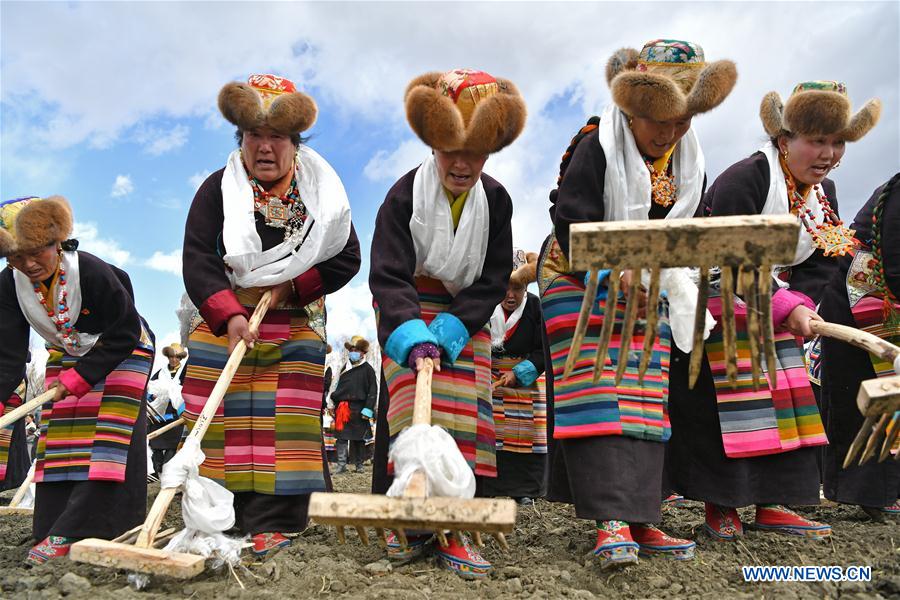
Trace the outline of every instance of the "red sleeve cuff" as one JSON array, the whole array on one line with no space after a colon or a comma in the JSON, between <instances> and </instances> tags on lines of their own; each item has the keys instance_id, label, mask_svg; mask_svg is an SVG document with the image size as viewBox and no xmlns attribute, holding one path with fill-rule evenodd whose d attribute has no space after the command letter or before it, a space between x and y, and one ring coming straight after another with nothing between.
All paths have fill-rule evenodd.
<instances>
[{"instance_id":1,"label":"red sleeve cuff","mask_svg":"<svg viewBox=\"0 0 900 600\"><path fill-rule=\"evenodd\" d=\"M294 289L297 296L300 306L306 306L324 295L324 284L320 273L318 269L314 267L292 279Z\"/></svg>"},{"instance_id":2,"label":"red sleeve cuff","mask_svg":"<svg viewBox=\"0 0 900 600\"><path fill-rule=\"evenodd\" d=\"M815 305L809 297L799 292L786 289L777 289L773 296L772 305L772 317L774 330L780 328L791 312L798 306L803 305L811 310L815 311Z\"/></svg>"},{"instance_id":3,"label":"red sleeve cuff","mask_svg":"<svg viewBox=\"0 0 900 600\"><path fill-rule=\"evenodd\" d=\"M227 325L230 318L236 315L243 315L249 319L249 314L245 308L241 305L233 291L229 289L224 289L209 297L199 309L200 314L211 330L216 336L222 336L227 330Z\"/></svg>"},{"instance_id":4,"label":"red sleeve cuff","mask_svg":"<svg viewBox=\"0 0 900 600\"><path fill-rule=\"evenodd\" d=\"M72 396L79 398L91 390L93 386L86 381L73 367L62 372L58 379L66 388Z\"/></svg>"}]
</instances>

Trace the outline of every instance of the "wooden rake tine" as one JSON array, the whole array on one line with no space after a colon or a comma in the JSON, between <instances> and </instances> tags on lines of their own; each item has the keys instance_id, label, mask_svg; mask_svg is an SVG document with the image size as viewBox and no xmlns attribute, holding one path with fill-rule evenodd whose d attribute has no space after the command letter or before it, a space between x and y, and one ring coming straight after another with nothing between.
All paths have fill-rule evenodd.
<instances>
[{"instance_id":1,"label":"wooden rake tine","mask_svg":"<svg viewBox=\"0 0 900 600\"><path fill-rule=\"evenodd\" d=\"M876 421L877 416L867 416L855 437L848 450L843 463L842 468L847 469L855 460L859 453L862 449Z\"/></svg>"},{"instance_id":2,"label":"wooden rake tine","mask_svg":"<svg viewBox=\"0 0 900 600\"><path fill-rule=\"evenodd\" d=\"M752 376L754 391L758 391L761 378L760 349L760 340L761 334L758 307L758 288L755 270L743 265L740 270L740 287L747 304L747 318L746 323L749 342Z\"/></svg>"},{"instance_id":3,"label":"wooden rake tine","mask_svg":"<svg viewBox=\"0 0 900 600\"><path fill-rule=\"evenodd\" d=\"M883 414L879 420L875 429L870 435L864 451L860 459L858 464L862 465L870 459L874 454L879 439L884 435L891 418L889 414Z\"/></svg>"},{"instance_id":4,"label":"wooden rake tine","mask_svg":"<svg viewBox=\"0 0 900 600\"><path fill-rule=\"evenodd\" d=\"M602 376L606 358L614 327L617 311L618 294L620 286L620 281L621 273L618 267L614 267L610 273L608 283L608 292L605 311L598 344L597 353L595 359L593 379L594 384L598 383Z\"/></svg>"},{"instance_id":5,"label":"wooden rake tine","mask_svg":"<svg viewBox=\"0 0 900 600\"><path fill-rule=\"evenodd\" d=\"M708 303L709 291L709 267L701 264L699 273L698 294L693 333L693 342L690 360L689 373L689 389L694 389L702 364L704 353L704 336L706 324L706 311Z\"/></svg>"},{"instance_id":6,"label":"wooden rake tine","mask_svg":"<svg viewBox=\"0 0 900 600\"><path fill-rule=\"evenodd\" d=\"M766 362L767 376L771 390L777 389L777 366L774 339L774 327L772 319L772 277L770 265L762 265L759 270L758 286L759 290L759 306L762 323L763 346Z\"/></svg>"},{"instance_id":7,"label":"wooden rake tine","mask_svg":"<svg viewBox=\"0 0 900 600\"><path fill-rule=\"evenodd\" d=\"M648 293L648 303L644 342L638 372L639 385L643 386L643 380L652 356L653 345L656 339L659 319L658 310L660 286L660 278L661 270L657 267L650 268L650 287Z\"/></svg>"},{"instance_id":8,"label":"wooden rake tine","mask_svg":"<svg viewBox=\"0 0 900 600\"><path fill-rule=\"evenodd\" d=\"M722 266L721 271L722 324L724 350L727 376L732 388L736 388L738 371L737 364L737 358L735 308L734 277L731 266Z\"/></svg>"},{"instance_id":9,"label":"wooden rake tine","mask_svg":"<svg viewBox=\"0 0 900 600\"><path fill-rule=\"evenodd\" d=\"M888 458L895 442L900 434L900 411L894 412L894 414L886 433L885 441L881 449L878 462L882 462Z\"/></svg>"},{"instance_id":10,"label":"wooden rake tine","mask_svg":"<svg viewBox=\"0 0 900 600\"><path fill-rule=\"evenodd\" d=\"M620 341L620 347L618 355L618 362L615 377L615 384L619 385L627 368L629 362L632 340L637 317L638 307L639 302L638 297L638 293L641 283L641 279L642 269L632 270L632 277L628 289L624 320Z\"/></svg>"},{"instance_id":11,"label":"wooden rake tine","mask_svg":"<svg viewBox=\"0 0 900 600\"><path fill-rule=\"evenodd\" d=\"M565 365L563 377L568 378L573 370L577 361L588 327L590 317L597 294L597 288L599 272L592 269L589 273L589 278L572 341L569 353Z\"/></svg>"}]
</instances>

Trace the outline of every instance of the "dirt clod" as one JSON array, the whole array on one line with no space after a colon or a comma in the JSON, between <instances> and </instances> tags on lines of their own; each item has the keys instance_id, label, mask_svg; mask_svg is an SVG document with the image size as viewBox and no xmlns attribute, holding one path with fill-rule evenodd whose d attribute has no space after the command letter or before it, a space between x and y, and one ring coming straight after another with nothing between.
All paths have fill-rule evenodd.
<instances>
[{"instance_id":1,"label":"dirt clod","mask_svg":"<svg viewBox=\"0 0 900 600\"><path fill-rule=\"evenodd\" d=\"M72 572L68 572L61 577L57 584L57 586L60 592L65 595L77 595L85 592L92 587L91 581Z\"/></svg>"}]
</instances>

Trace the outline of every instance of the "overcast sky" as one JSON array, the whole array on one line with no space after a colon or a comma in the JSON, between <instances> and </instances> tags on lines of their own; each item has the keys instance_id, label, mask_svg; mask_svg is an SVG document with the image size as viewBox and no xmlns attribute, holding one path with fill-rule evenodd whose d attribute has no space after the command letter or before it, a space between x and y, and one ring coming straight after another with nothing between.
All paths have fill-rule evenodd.
<instances>
[{"instance_id":1,"label":"overcast sky","mask_svg":"<svg viewBox=\"0 0 900 600\"><path fill-rule=\"evenodd\" d=\"M795 83L815 78L845 81L854 109L873 96L885 103L880 124L863 140L850 145L838 171L834 172L842 216L849 222L873 189L897 172L900 159L898 76L900 69L900 5L896 2L819 2L625 3L212 3L21 3L0 2L0 83L2 106L0 198L61 193L73 203L81 247L125 268L134 280L138 307L164 344L176 340L175 308L182 291L180 250L187 211L196 188L208 174L220 168L234 145L233 130L217 112L215 98L222 84L264 71L286 76L317 100L320 112L309 144L330 161L345 182L363 249L363 269L347 288L328 298L329 336L334 341L356 333L375 334L367 283L368 253L376 210L395 179L419 164L428 152L407 127L401 98L408 80L424 72L467 66L514 80L529 106L525 133L512 146L489 159L484 170L505 184L514 201L514 244L535 251L550 229L547 195L555 183L559 159L571 137L590 115L599 114L610 99L603 68L613 50L661 37L691 40L703 46L708 60L735 60L740 77L733 93L718 109L693 120L706 156L710 182L729 165L754 152L765 141L757 110L763 94L774 89L786 98Z\"/></svg>"}]
</instances>

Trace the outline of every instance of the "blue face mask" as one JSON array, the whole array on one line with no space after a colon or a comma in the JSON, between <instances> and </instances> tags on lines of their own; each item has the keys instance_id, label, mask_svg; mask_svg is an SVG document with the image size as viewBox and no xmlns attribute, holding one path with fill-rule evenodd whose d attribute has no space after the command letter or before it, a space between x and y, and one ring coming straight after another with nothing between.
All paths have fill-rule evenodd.
<instances>
[{"instance_id":1,"label":"blue face mask","mask_svg":"<svg viewBox=\"0 0 900 600\"><path fill-rule=\"evenodd\" d=\"M361 353L357 351L352 351L350 352L349 353L349 358L351 362L355 362L359 361L361 357Z\"/></svg>"}]
</instances>

